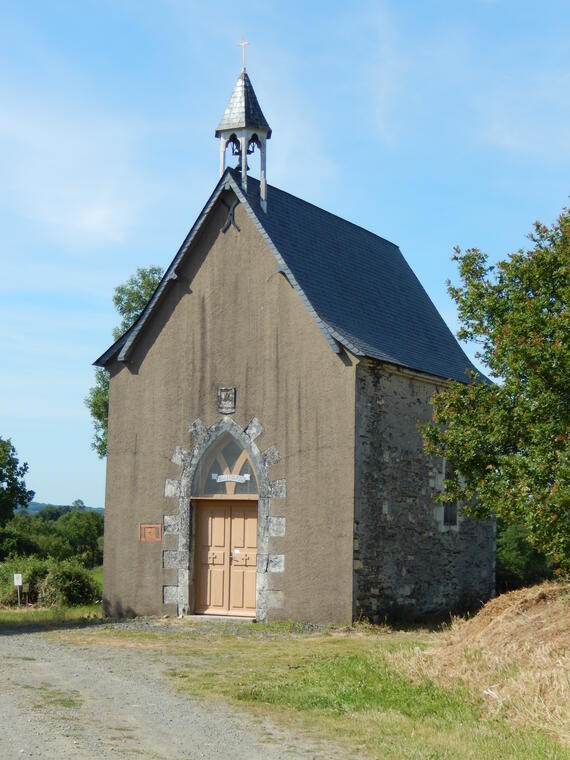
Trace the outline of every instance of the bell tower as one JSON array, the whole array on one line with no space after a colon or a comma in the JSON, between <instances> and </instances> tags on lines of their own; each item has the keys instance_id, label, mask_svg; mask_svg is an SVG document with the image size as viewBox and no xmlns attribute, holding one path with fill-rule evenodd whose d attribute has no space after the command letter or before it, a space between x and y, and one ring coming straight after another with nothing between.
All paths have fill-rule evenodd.
<instances>
[{"instance_id":1,"label":"bell tower","mask_svg":"<svg viewBox=\"0 0 570 760\"><path fill-rule=\"evenodd\" d=\"M257 148L260 153L260 204L263 210L267 212L266 153L266 142L271 136L271 129L261 110L250 79L245 69L245 47L248 43L243 38L240 43L242 50L242 68L234 89L215 133L216 138L220 138L220 177L226 168L226 148L230 145L233 155L238 157L238 165L241 175L242 188L247 191L247 157Z\"/></svg>"}]
</instances>

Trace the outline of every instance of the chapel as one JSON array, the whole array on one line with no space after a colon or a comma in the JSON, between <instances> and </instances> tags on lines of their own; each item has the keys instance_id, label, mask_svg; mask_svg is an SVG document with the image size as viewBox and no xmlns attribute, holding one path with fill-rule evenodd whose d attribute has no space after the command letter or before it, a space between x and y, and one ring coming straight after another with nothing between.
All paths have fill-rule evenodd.
<instances>
[{"instance_id":1,"label":"chapel","mask_svg":"<svg viewBox=\"0 0 570 760\"><path fill-rule=\"evenodd\" d=\"M94 362L110 374L104 557L104 609L107 614L197 614L344 623L363 617L376 621L402 613L415 618L480 604L494 594L495 531L493 521L481 522L464 515L460 504L444 506L433 500L443 483L448 462L426 455L418 425L431 418L430 397L451 381L468 382L473 367L395 244L267 183L267 146L272 134L244 65L215 134L220 142L219 180L146 307L131 328ZM247 157L259 153L259 178L252 176ZM236 164L227 167L228 151Z\"/></svg>"}]
</instances>

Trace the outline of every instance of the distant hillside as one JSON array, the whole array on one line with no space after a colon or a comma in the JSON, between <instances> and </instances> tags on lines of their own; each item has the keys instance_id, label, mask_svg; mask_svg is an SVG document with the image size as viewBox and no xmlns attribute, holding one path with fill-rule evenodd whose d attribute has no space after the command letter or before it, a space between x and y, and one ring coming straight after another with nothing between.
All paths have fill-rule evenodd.
<instances>
[{"instance_id":1,"label":"distant hillside","mask_svg":"<svg viewBox=\"0 0 570 760\"><path fill-rule=\"evenodd\" d=\"M33 501L28 504L26 511L30 514L36 514L48 507L64 508L73 509L78 509L84 511L94 511L104 516L104 508L92 507L84 505L55 505Z\"/></svg>"}]
</instances>

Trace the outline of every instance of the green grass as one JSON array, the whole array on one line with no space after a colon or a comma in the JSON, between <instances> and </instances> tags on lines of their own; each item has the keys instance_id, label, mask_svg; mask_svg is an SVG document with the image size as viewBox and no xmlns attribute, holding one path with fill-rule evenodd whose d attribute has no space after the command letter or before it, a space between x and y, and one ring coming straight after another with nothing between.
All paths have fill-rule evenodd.
<instances>
[{"instance_id":1,"label":"green grass","mask_svg":"<svg viewBox=\"0 0 570 760\"><path fill-rule=\"evenodd\" d=\"M102 599L103 589L103 566L98 566L100 567L93 568L90 572L93 579L97 586L98 592L98 599Z\"/></svg>"},{"instance_id":2,"label":"green grass","mask_svg":"<svg viewBox=\"0 0 570 760\"><path fill-rule=\"evenodd\" d=\"M568 756L556 742L543 734L511 729L505 722L484 719L481 699L461 687L443 688L427 680L413 683L390 665L388 653L425 644L424 640L405 635L354 637L322 634L281 640L212 639L199 655L193 639L190 667L179 669L172 673L180 688L190 694L248 704L260 713L273 715L287 723L319 731L379 758L537 758L562 758Z\"/></svg>"},{"instance_id":3,"label":"green grass","mask_svg":"<svg viewBox=\"0 0 570 760\"><path fill-rule=\"evenodd\" d=\"M62 707L68 709L75 709L80 708L82 704L82 700L78 691L63 691L57 688L50 683L44 681L38 686L26 685L22 687L26 689L30 692L30 704L31 708L40 710L46 707Z\"/></svg>"},{"instance_id":4,"label":"green grass","mask_svg":"<svg viewBox=\"0 0 570 760\"><path fill-rule=\"evenodd\" d=\"M101 619L101 604L72 607L36 608L32 607L10 608L0 609L0 633L3 628L15 628L36 627L45 628L58 627L64 624L79 624L88 620Z\"/></svg>"},{"instance_id":5,"label":"green grass","mask_svg":"<svg viewBox=\"0 0 570 760\"><path fill-rule=\"evenodd\" d=\"M440 717L447 721L473 721L480 718L479 705L462 689L442 689L427 681L412 685L402 676L388 666L381 651L346 655L321 656L315 655L264 682L254 683L240 689L235 695L240 700L279 705L302 711L320 711L333 714L370 710L393 710L414 719L420 720L429 717Z\"/></svg>"},{"instance_id":6,"label":"green grass","mask_svg":"<svg viewBox=\"0 0 570 760\"><path fill-rule=\"evenodd\" d=\"M447 688L425 679L412 680L397 668L398 660L411 657L417 647L433 646L438 634L426 631L398 632L361 626L354 630L319 629L287 623L262 624L189 622L152 631L88 628L63 634L66 641L103 646L136 647L144 658L152 654L173 664L170 674L179 690L192 696L235 703L259 715L284 724L290 731L305 730L318 737L328 737L346 747L347 756L398 759L467 759L494 758L534 760L570 758L568 751L544 733L509 726L506 721L487 718L481 696L470 692L467 686Z\"/></svg>"}]
</instances>

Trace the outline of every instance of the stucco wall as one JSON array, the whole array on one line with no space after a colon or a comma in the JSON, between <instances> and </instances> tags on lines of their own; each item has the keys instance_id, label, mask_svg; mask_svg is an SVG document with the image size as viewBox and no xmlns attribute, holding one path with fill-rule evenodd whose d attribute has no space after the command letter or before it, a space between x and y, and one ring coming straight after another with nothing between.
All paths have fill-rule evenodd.
<instances>
[{"instance_id":1,"label":"stucco wall","mask_svg":"<svg viewBox=\"0 0 570 760\"><path fill-rule=\"evenodd\" d=\"M354 593L355 615L380 620L391 613L418 616L450 610L489 599L494 593L495 524L459 517L457 528L443 526L443 507L435 504L431 496L442 484L441 460L428 457L424 451L418 423L427 421L431 415L430 398L437 387L434 383L376 362L365 360L358 365L356 381L356 436Z\"/></svg>"},{"instance_id":2,"label":"stucco wall","mask_svg":"<svg viewBox=\"0 0 570 760\"><path fill-rule=\"evenodd\" d=\"M285 518L285 535L269 538L269 552L284 556L284 572L269 573L271 600L267 617L348 622L352 613L352 548L354 477L354 418L355 368L348 357L334 353L290 284L278 271L275 259L241 205L235 211L236 226L222 233L228 210L218 204L158 310L138 342L128 365L113 364L111 381L106 503L105 601L110 612L159 613L175 609L162 603L162 587L174 582L175 570L162 568L162 551L174 538L165 537L164 543L138 543L138 522L159 523L177 507L164 493L166 479L180 479L180 468L170 460L176 447L191 448L190 423L199 417L208 428L222 418L217 409L217 389L221 386L237 386L237 409L232 417L242 429L256 416L265 430L256 442L261 451L275 445L282 459L270 469L272 479L287 478L287 497L271 499L271 515Z\"/></svg>"}]
</instances>

